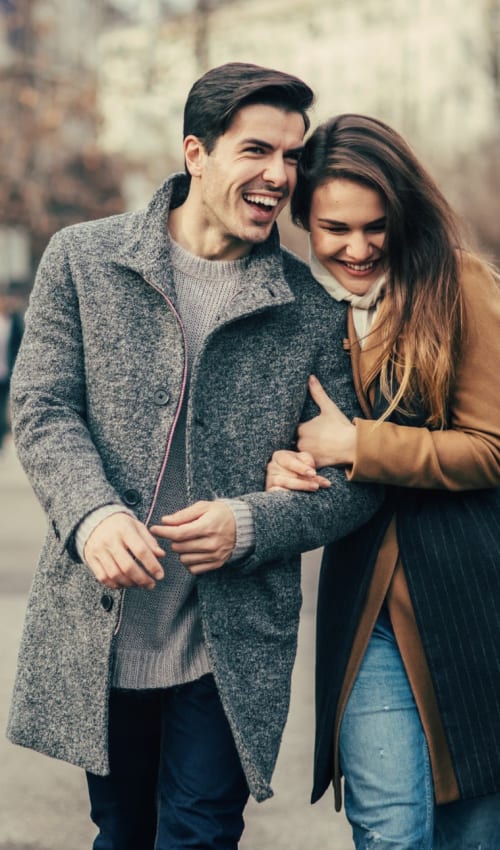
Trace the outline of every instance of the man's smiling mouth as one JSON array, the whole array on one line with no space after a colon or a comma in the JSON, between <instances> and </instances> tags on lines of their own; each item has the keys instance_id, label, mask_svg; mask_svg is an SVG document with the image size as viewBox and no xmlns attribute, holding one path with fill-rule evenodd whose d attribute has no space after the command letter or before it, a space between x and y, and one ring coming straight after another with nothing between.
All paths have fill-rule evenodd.
<instances>
[{"instance_id":1,"label":"man's smiling mouth","mask_svg":"<svg viewBox=\"0 0 500 850\"><path fill-rule=\"evenodd\" d=\"M276 197L268 196L257 193L245 192L243 195L244 200L248 203L258 206L259 208L270 209L275 208L278 204L280 199Z\"/></svg>"}]
</instances>

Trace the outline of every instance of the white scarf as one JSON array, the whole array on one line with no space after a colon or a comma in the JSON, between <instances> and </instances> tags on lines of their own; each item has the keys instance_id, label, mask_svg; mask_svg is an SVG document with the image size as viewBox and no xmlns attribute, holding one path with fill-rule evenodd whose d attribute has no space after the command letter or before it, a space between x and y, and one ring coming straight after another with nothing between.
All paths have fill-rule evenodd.
<instances>
[{"instance_id":1,"label":"white scarf","mask_svg":"<svg viewBox=\"0 0 500 850\"><path fill-rule=\"evenodd\" d=\"M386 278L385 273L375 281L366 293L362 295L353 294L342 285L319 261L315 254L310 241L310 269L314 277L332 298L338 301L348 301L351 305L355 330L362 346L364 338L369 332L384 293Z\"/></svg>"}]
</instances>

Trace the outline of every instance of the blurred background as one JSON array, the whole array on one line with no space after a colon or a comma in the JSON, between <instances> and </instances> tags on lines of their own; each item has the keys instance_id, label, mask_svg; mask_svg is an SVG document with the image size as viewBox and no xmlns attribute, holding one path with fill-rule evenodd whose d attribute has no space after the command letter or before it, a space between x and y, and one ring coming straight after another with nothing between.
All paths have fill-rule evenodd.
<instances>
[{"instance_id":1,"label":"blurred background","mask_svg":"<svg viewBox=\"0 0 500 850\"><path fill-rule=\"evenodd\" d=\"M142 206L168 173L181 167L181 129L183 104L191 83L208 68L231 60L250 61L290 71L304 78L318 93L312 123L342 111L365 112L388 121L405 135L466 221L476 242L494 261L500 258L500 0L440 0L221 0L0 0L0 286L29 292L37 262L50 235L65 224ZM284 242L302 253L301 235L284 220L281 225Z\"/></svg>"},{"instance_id":2,"label":"blurred background","mask_svg":"<svg viewBox=\"0 0 500 850\"><path fill-rule=\"evenodd\" d=\"M359 111L387 120L407 138L468 225L470 239L496 263L500 258L500 0L252 0L0 0L0 310L4 316L23 313L42 251L53 232L71 223L140 207L146 203L155 187L172 171L182 168L182 110L190 84L208 68L233 60L253 62L292 72L306 80L317 93L312 125L338 112ZM319 557L315 553L306 556L303 582L304 604L290 715L275 776L275 798L261 806L250 803L242 850L345 850L353 846L343 815L333 815L331 794L314 807L308 805L312 764L314 607ZM0 850L89 850L94 832L89 822L83 774L76 769L13 746L0 736ZM5 726L27 593L46 522L16 459L10 437L0 449L0 728ZM304 256L305 235L291 225L285 211L279 224L284 243Z\"/></svg>"}]
</instances>

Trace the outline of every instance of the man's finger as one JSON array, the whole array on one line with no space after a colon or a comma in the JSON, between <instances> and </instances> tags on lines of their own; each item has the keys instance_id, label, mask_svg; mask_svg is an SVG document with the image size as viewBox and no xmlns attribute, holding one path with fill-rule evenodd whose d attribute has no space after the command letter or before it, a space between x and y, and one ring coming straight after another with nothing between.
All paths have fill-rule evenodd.
<instances>
[{"instance_id":1,"label":"man's finger","mask_svg":"<svg viewBox=\"0 0 500 850\"><path fill-rule=\"evenodd\" d=\"M108 553L108 559L106 564L104 564L107 574L110 579L115 581L122 587L132 587L136 586L141 587L153 588L155 584L155 578L163 578L163 571L160 564L158 569L152 566L148 569L144 562L148 560L145 553L145 549L138 546L136 554L128 548L122 547L113 553Z\"/></svg>"},{"instance_id":2,"label":"man's finger","mask_svg":"<svg viewBox=\"0 0 500 850\"><path fill-rule=\"evenodd\" d=\"M188 522L183 522L181 525L169 524L170 517L162 517L162 524L153 526L150 529L151 533L158 537L172 541L191 541L200 537L200 525L198 522L199 517L195 520ZM163 524L164 519L166 524Z\"/></svg>"},{"instance_id":3,"label":"man's finger","mask_svg":"<svg viewBox=\"0 0 500 850\"><path fill-rule=\"evenodd\" d=\"M171 514L160 517L163 524L170 525L180 525L193 522L206 512L207 507L212 503L208 502L199 501L185 508Z\"/></svg>"},{"instance_id":4,"label":"man's finger","mask_svg":"<svg viewBox=\"0 0 500 850\"><path fill-rule=\"evenodd\" d=\"M206 557L211 555L218 547L214 539L210 537L197 537L192 539L183 541L175 541L171 543L171 550L178 554L190 553L191 554Z\"/></svg>"},{"instance_id":5,"label":"man's finger","mask_svg":"<svg viewBox=\"0 0 500 850\"><path fill-rule=\"evenodd\" d=\"M166 552L159 545L155 538L146 527L141 525L137 529L137 540L129 542L128 549L135 560L156 580L161 580L164 576L164 572L158 558L165 556Z\"/></svg>"},{"instance_id":6,"label":"man's finger","mask_svg":"<svg viewBox=\"0 0 500 850\"><path fill-rule=\"evenodd\" d=\"M211 571L218 569L224 565L221 561L205 561L191 565L184 564L185 568L193 575L199 575Z\"/></svg>"},{"instance_id":7,"label":"man's finger","mask_svg":"<svg viewBox=\"0 0 500 850\"><path fill-rule=\"evenodd\" d=\"M163 579L163 570L158 558L166 554L153 536L141 522L125 513L115 513L100 522L91 533L85 545L84 554L85 560L91 567L99 580L102 580L101 568L111 582L118 582L120 586L130 586L130 582L140 584L151 583L151 578L144 582L144 568L155 579ZM125 574L125 580L120 576Z\"/></svg>"},{"instance_id":8,"label":"man's finger","mask_svg":"<svg viewBox=\"0 0 500 850\"><path fill-rule=\"evenodd\" d=\"M94 557L88 561L89 566L95 576L100 583L111 589L127 588L134 586L143 586L150 587L154 586L154 582L150 576L142 569L136 563L127 551L124 549L117 553L116 559L111 551L104 552L98 557Z\"/></svg>"}]
</instances>

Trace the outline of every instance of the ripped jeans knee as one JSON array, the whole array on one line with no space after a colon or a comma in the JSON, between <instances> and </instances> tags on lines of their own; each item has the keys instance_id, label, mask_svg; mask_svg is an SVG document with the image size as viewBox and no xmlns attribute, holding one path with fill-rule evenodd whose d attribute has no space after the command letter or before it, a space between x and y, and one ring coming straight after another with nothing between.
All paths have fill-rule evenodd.
<instances>
[{"instance_id":1,"label":"ripped jeans knee","mask_svg":"<svg viewBox=\"0 0 500 850\"><path fill-rule=\"evenodd\" d=\"M352 828L356 850L500 850L500 793L476 799L435 806L433 783L427 744L418 712L388 617L383 610L375 628L345 711L340 734L340 756L345 785L345 811Z\"/></svg>"},{"instance_id":2,"label":"ripped jeans knee","mask_svg":"<svg viewBox=\"0 0 500 850\"><path fill-rule=\"evenodd\" d=\"M352 828L356 850L433 850L434 792L427 744L418 712L388 617L382 613L378 620L346 707L340 733L340 758L344 781L345 811Z\"/></svg>"}]
</instances>

